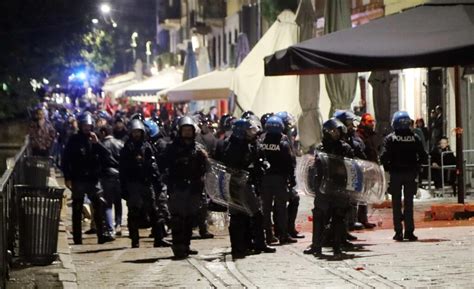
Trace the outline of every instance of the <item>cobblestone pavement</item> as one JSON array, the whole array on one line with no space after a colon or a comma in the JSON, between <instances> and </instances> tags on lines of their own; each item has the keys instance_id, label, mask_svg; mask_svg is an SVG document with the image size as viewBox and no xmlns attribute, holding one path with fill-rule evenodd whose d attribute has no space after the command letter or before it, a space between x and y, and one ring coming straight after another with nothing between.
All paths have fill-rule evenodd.
<instances>
[{"instance_id":1,"label":"cobblestone pavement","mask_svg":"<svg viewBox=\"0 0 474 289\"><path fill-rule=\"evenodd\" d=\"M325 257L320 259L302 254L303 249L310 244L310 233L305 232L306 238L293 245L277 246L277 253L254 255L234 262L229 253L229 239L226 230L218 231L216 238L209 240L192 240L192 247L198 250L199 254L186 260L174 261L170 248L153 248L152 238L142 238L140 249L130 249L130 239L124 236L111 243L96 245L96 238L87 236L83 245L72 245L72 258L77 270L77 277L79 288L153 288L168 287L193 288L365 288L474 288L474 226L459 226L417 229L420 242L392 242L393 229L380 229L355 233L359 238L356 249L347 253L347 258L341 261L331 260L332 251L328 248L324 250ZM308 200L303 200L299 221L304 223L308 213ZM149 231L143 229L140 236L148 236Z\"/></svg>"}]
</instances>

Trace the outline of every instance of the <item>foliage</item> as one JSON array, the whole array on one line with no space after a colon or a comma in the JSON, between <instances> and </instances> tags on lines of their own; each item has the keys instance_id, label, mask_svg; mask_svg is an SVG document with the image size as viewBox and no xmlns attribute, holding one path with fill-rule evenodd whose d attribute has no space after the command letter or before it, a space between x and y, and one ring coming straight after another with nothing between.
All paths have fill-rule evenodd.
<instances>
[{"instance_id":1,"label":"foliage","mask_svg":"<svg viewBox=\"0 0 474 289\"><path fill-rule=\"evenodd\" d=\"M298 6L298 0L263 0L261 1L262 9L262 15L269 23L273 23L277 18L277 17L283 10L288 9L292 10L295 13Z\"/></svg>"},{"instance_id":2,"label":"foliage","mask_svg":"<svg viewBox=\"0 0 474 289\"><path fill-rule=\"evenodd\" d=\"M0 9L3 13L0 19L0 35L3 39L0 43L0 119L9 118L22 113L27 105L33 100L38 99L38 93L33 90L29 82L34 79L40 82L45 78L53 85L58 84L65 85L68 80L68 76L78 69L86 67L90 71L96 71L102 75L110 71L114 58L112 42L112 36L100 30L96 30L92 27L91 20L97 13L98 5L96 0L69 1L59 0L37 1L33 0L2 0L0 4ZM4 83L9 90L2 90Z\"/></svg>"},{"instance_id":3,"label":"foliage","mask_svg":"<svg viewBox=\"0 0 474 289\"><path fill-rule=\"evenodd\" d=\"M95 29L94 30L84 35L82 40L83 42L83 47L80 53L81 56L88 67L99 73L109 73L114 63L115 59L115 51L112 39L112 35L103 30Z\"/></svg>"}]
</instances>

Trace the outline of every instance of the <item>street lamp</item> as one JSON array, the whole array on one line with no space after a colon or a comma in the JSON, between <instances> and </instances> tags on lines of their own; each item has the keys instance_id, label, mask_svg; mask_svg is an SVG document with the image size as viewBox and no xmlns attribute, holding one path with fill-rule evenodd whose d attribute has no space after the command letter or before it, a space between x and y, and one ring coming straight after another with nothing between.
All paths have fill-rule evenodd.
<instances>
[{"instance_id":1,"label":"street lamp","mask_svg":"<svg viewBox=\"0 0 474 289\"><path fill-rule=\"evenodd\" d=\"M99 22L99 20L95 18L93 19L92 20L93 25L94 24L98 24Z\"/></svg>"},{"instance_id":2,"label":"street lamp","mask_svg":"<svg viewBox=\"0 0 474 289\"><path fill-rule=\"evenodd\" d=\"M100 7L101 12L104 14L109 14L111 12L111 8L109 4L105 3L103 3Z\"/></svg>"}]
</instances>

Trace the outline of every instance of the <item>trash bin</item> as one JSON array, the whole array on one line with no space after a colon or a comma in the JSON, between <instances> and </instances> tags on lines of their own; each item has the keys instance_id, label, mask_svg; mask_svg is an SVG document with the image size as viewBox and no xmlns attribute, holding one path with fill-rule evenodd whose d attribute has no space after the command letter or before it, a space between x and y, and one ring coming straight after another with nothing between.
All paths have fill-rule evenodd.
<instances>
[{"instance_id":1,"label":"trash bin","mask_svg":"<svg viewBox=\"0 0 474 289\"><path fill-rule=\"evenodd\" d=\"M19 227L19 254L22 259L34 265L46 265L50 264L57 259L57 245L59 224L64 188L48 187L34 187L26 185L15 185L16 193Z\"/></svg>"},{"instance_id":2,"label":"trash bin","mask_svg":"<svg viewBox=\"0 0 474 289\"><path fill-rule=\"evenodd\" d=\"M29 156L24 158L24 184L26 184L35 187L46 187L48 183L48 179L50 175L50 158L48 157Z\"/></svg>"}]
</instances>

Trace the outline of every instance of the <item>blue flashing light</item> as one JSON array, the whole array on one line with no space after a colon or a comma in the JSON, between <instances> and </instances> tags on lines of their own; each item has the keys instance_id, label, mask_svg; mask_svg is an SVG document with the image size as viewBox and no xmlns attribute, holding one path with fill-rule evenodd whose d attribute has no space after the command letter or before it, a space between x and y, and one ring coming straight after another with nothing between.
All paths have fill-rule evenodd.
<instances>
[{"instance_id":1,"label":"blue flashing light","mask_svg":"<svg viewBox=\"0 0 474 289\"><path fill-rule=\"evenodd\" d=\"M79 72L76 74L77 78L79 78L81 80L86 80L87 76L85 72Z\"/></svg>"}]
</instances>

